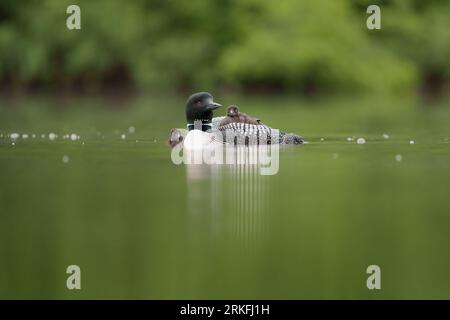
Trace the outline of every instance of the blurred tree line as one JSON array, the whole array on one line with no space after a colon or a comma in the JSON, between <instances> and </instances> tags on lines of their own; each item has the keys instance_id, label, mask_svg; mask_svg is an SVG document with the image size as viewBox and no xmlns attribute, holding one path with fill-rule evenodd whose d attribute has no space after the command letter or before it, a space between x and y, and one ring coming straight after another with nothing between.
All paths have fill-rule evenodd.
<instances>
[{"instance_id":1,"label":"blurred tree line","mask_svg":"<svg viewBox=\"0 0 450 320\"><path fill-rule=\"evenodd\" d=\"M176 88L180 90L212 90L219 87L270 92L291 91L305 94L366 91L387 92L409 91L421 87L434 94L448 90L450 69L450 0L380 0L376 3L381 7L382 30L370 30L366 29L367 7L374 2L370 0L341 1L259 0L136 0L130 1L108 0L29 0L25 1L1 0L0 5L0 83L2 88L68 88L95 91L105 87L134 88L160 90ZM72 3L81 6L81 31L66 29L66 7Z\"/></svg>"}]
</instances>

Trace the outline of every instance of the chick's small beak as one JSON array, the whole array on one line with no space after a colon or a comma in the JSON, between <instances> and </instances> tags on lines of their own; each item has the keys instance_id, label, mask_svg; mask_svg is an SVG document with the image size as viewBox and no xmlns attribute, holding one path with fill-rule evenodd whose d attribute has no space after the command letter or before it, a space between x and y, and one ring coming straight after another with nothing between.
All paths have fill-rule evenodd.
<instances>
[{"instance_id":1,"label":"chick's small beak","mask_svg":"<svg viewBox=\"0 0 450 320\"><path fill-rule=\"evenodd\" d=\"M208 111L214 110L222 106L221 104L214 102L210 102L212 103L209 103L206 107Z\"/></svg>"}]
</instances>

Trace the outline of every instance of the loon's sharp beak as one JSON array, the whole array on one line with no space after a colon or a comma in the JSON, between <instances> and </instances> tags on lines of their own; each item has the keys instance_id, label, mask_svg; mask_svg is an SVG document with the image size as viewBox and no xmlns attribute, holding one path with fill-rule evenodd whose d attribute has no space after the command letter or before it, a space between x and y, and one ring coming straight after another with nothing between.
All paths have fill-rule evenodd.
<instances>
[{"instance_id":1,"label":"loon's sharp beak","mask_svg":"<svg viewBox=\"0 0 450 320\"><path fill-rule=\"evenodd\" d=\"M210 103L206 106L206 108L209 112L210 111L214 110L222 106L221 104L214 102L212 102Z\"/></svg>"}]
</instances>

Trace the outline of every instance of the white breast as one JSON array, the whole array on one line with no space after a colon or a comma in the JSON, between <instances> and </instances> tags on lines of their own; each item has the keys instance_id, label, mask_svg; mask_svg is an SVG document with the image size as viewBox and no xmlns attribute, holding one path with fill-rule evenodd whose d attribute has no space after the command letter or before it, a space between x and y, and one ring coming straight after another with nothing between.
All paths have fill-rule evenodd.
<instances>
[{"instance_id":1,"label":"white breast","mask_svg":"<svg viewBox=\"0 0 450 320\"><path fill-rule=\"evenodd\" d=\"M210 133L195 129L188 132L188 133L184 140L184 148L187 149L202 149L212 143L214 135Z\"/></svg>"}]
</instances>

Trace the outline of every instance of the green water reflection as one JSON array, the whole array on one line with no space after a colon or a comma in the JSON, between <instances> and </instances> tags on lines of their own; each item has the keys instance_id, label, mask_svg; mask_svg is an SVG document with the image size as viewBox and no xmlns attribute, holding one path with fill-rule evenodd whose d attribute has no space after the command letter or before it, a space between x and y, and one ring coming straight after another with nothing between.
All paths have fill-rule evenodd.
<instances>
[{"instance_id":1,"label":"green water reflection","mask_svg":"<svg viewBox=\"0 0 450 320\"><path fill-rule=\"evenodd\" d=\"M304 135L310 143L300 147L280 149L280 171L274 176L261 176L253 166L176 166L170 160L170 152L164 141L170 128L183 125L183 101L138 100L133 107L113 111L97 102L82 102L62 110L51 106L59 102L23 102L2 108L0 148L0 298L113 298L178 299L219 298L450 298L450 252L447 247L450 242L450 134L448 105L431 107L408 101L370 99L309 102L288 99L274 102L270 100L242 98L241 110L259 116L268 124ZM82 291L69 291L66 287L66 266L78 264L82 271ZM366 287L366 266L378 264L382 271L382 291L369 291ZM13 132L37 134L37 138L17 139L15 146L6 135ZM54 142L39 137L50 132L60 135ZM61 134L80 134L81 140L62 139ZM364 137L367 144L359 145L348 137ZM129 126L134 126L137 132L129 133ZM66 154L69 162L61 161Z\"/></svg>"}]
</instances>

